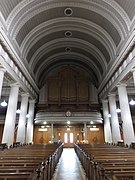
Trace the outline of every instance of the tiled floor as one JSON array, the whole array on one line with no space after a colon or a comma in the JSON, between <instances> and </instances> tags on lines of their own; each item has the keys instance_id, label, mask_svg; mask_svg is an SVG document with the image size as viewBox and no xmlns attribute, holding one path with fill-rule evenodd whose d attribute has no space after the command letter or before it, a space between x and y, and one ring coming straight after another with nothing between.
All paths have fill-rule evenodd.
<instances>
[{"instance_id":1,"label":"tiled floor","mask_svg":"<svg viewBox=\"0 0 135 180\"><path fill-rule=\"evenodd\" d=\"M85 175L84 171L73 148L64 148L62 155L57 166L56 170L52 179L53 180L87 180L86 176Z\"/></svg>"}]
</instances>

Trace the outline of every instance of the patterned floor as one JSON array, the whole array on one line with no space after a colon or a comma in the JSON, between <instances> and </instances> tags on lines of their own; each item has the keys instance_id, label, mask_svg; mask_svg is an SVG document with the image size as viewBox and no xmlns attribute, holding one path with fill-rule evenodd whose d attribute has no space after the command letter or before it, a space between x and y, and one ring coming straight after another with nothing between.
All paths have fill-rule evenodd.
<instances>
[{"instance_id":1,"label":"patterned floor","mask_svg":"<svg viewBox=\"0 0 135 180\"><path fill-rule=\"evenodd\" d=\"M85 173L75 152L73 148L64 148L62 155L60 159L53 177L52 180L87 180L86 175L85 177Z\"/></svg>"}]
</instances>

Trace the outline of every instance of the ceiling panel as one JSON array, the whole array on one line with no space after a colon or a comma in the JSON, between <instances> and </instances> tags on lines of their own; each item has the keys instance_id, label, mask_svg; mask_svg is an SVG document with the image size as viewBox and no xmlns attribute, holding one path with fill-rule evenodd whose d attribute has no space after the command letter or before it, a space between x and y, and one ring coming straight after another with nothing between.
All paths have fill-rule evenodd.
<instances>
[{"instance_id":1,"label":"ceiling panel","mask_svg":"<svg viewBox=\"0 0 135 180\"><path fill-rule=\"evenodd\" d=\"M135 14L135 0L115 0L125 11L129 17L130 19L131 20L132 20Z\"/></svg>"}]
</instances>

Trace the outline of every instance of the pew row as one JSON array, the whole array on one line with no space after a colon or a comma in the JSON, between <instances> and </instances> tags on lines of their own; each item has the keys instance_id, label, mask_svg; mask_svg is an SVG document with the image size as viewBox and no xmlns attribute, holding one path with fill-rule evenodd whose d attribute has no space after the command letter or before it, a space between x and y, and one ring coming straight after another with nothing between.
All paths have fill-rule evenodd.
<instances>
[{"instance_id":1,"label":"pew row","mask_svg":"<svg viewBox=\"0 0 135 180\"><path fill-rule=\"evenodd\" d=\"M84 169L89 180L135 180L135 150L130 148L121 147L104 145L95 145L75 144L74 147L76 153Z\"/></svg>"},{"instance_id":2,"label":"pew row","mask_svg":"<svg viewBox=\"0 0 135 180\"><path fill-rule=\"evenodd\" d=\"M51 180L52 177L55 170L55 168L58 162L60 157L63 150L63 144L55 145L57 144L51 144L47 145L34 145L20 146L16 148L6 149L0 151L0 180L47 180Z\"/></svg>"}]
</instances>

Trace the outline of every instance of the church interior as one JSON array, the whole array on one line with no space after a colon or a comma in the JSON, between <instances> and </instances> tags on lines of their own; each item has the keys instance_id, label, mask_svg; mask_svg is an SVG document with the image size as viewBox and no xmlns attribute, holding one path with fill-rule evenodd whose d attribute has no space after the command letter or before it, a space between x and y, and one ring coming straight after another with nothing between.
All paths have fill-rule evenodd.
<instances>
[{"instance_id":1,"label":"church interior","mask_svg":"<svg viewBox=\"0 0 135 180\"><path fill-rule=\"evenodd\" d=\"M0 143L0 180L24 180L28 179L47 180L77 179L78 180L135 180L135 161L134 157L135 139L135 0L24 0L0 0ZM69 160L63 157L67 153L73 159L79 169L74 175L73 168L68 169L69 172L63 170L64 162ZM6 161L9 161L13 169L2 167L1 166L8 166ZM19 167L15 170L18 163L22 163L23 167ZM36 167L36 175L32 172ZM18 160L22 158L25 163ZM70 174L71 169L71 178L66 174ZM41 162L44 155L44 162ZM58 161L62 156L63 160ZM59 165L56 170L57 163Z\"/></svg>"}]
</instances>

